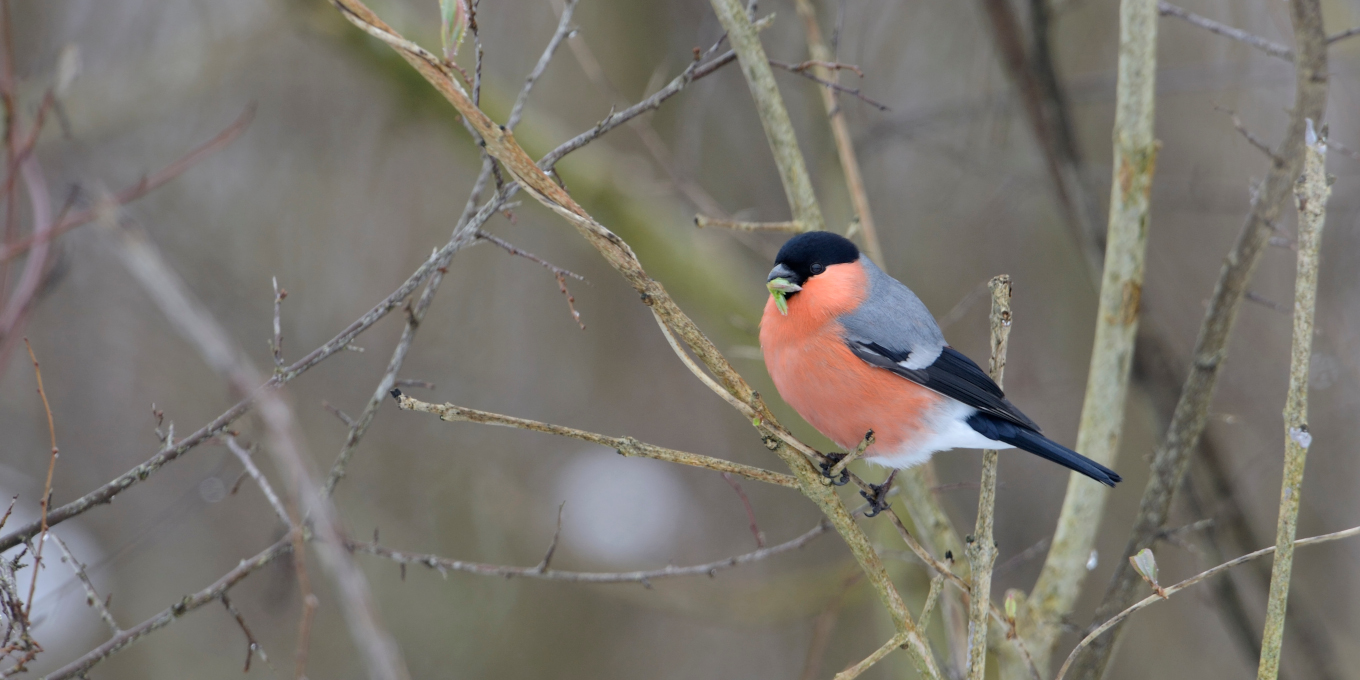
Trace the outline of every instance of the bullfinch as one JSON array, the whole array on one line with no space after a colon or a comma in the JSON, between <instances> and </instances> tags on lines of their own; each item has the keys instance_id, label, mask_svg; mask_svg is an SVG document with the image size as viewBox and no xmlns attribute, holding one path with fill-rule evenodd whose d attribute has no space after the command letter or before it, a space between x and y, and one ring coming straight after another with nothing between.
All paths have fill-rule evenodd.
<instances>
[{"instance_id":1,"label":"bullfinch","mask_svg":"<svg viewBox=\"0 0 1360 680\"><path fill-rule=\"evenodd\" d=\"M1122 478L1114 471L1041 435L1039 426L1004 398L1003 392L977 364L948 345L931 313L908 287L883 272L848 239L828 232L807 232L794 237L782 246L766 282L770 293L760 326L760 342L768 372L783 399L820 432L848 451L873 438L862 454L866 461L897 469L923 464L935 452L958 448L1023 449L1112 487Z\"/></svg>"}]
</instances>

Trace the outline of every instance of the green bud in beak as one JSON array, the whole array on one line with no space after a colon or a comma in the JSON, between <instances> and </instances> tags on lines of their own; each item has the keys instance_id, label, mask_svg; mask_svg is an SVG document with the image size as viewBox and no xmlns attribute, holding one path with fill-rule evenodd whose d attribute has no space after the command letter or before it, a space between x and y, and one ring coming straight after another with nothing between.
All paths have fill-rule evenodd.
<instances>
[{"instance_id":1,"label":"green bud in beak","mask_svg":"<svg viewBox=\"0 0 1360 680\"><path fill-rule=\"evenodd\" d=\"M768 281L767 287L774 299L776 305L782 315L788 315L788 310L786 299L787 295L802 290L800 286L789 281L788 279L780 277Z\"/></svg>"}]
</instances>

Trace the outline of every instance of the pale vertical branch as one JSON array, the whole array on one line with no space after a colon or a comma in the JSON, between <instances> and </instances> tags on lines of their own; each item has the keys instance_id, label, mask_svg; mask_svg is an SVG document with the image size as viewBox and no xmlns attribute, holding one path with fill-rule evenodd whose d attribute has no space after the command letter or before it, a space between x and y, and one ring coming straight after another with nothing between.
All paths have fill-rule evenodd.
<instances>
[{"instance_id":1,"label":"pale vertical branch","mask_svg":"<svg viewBox=\"0 0 1360 680\"><path fill-rule=\"evenodd\" d=\"M758 34L740 0L711 0L712 5L731 42L754 100L780 175L794 220L802 224L806 231L824 230L824 222L787 110L779 93Z\"/></svg>"},{"instance_id":2,"label":"pale vertical branch","mask_svg":"<svg viewBox=\"0 0 1360 680\"><path fill-rule=\"evenodd\" d=\"M832 131L842 169L857 221L863 234L865 249L870 258L882 267L886 267L859 164L844 113L832 88L819 87ZM834 62L834 56L825 44L811 0L796 0L796 9L804 24L810 59L814 62ZM839 70L833 71L820 64L814 64L812 68L813 74L820 79L832 82L839 81Z\"/></svg>"},{"instance_id":3,"label":"pale vertical branch","mask_svg":"<svg viewBox=\"0 0 1360 680\"><path fill-rule=\"evenodd\" d=\"M1296 98L1284 139L1276 150L1268 175L1252 201L1250 213L1235 245L1225 259L1198 336L1187 376L1165 437L1154 454L1151 472L1129 540L1121 558L1132 555L1153 544L1165 523L1174 494L1188 467L1191 456L1207 423L1210 404L1226 354L1228 340L1249 281L1271 235L1282 204L1302 166L1306 119L1321 120L1326 104L1328 84L1326 46L1319 0L1290 0L1290 13L1296 44ZM1099 621L1111 617L1131 605L1143 580L1124 559L1120 559L1096 616ZM1098 680L1112 656L1119 628L1092 643L1073 665L1073 676L1085 680Z\"/></svg>"},{"instance_id":4,"label":"pale vertical branch","mask_svg":"<svg viewBox=\"0 0 1360 680\"><path fill-rule=\"evenodd\" d=\"M998 451L991 449L983 451L983 466L975 532L966 550L971 572L968 636L968 666L967 677L971 680L984 680L986 671L987 631L991 609L991 593L992 570L997 554L993 533ZM1012 281L1008 275L999 275L990 280L989 287L992 295L989 373L998 386L1002 384L1011 322L1010 302Z\"/></svg>"},{"instance_id":5,"label":"pale vertical branch","mask_svg":"<svg viewBox=\"0 0 1360 680\"><path fill-rule=\"evenodd\" d=\"M1284 412L1285 440L1285 460L1277 528L1276 551L1272 572L1257 680L1275 680L1278 675L1288 593L1290 584L1301 489L1307 452L1312 439L1307 421L1309 374L1315 313L1320 244L1330 189L1325 169L1326 142L1320 139L1312 120L1308 120L1307 137L1302 175L1295 187L1295 201L1299 217L1297 241L1298 245L1296 283L1289 387Z\"/></svg>"},{"instance_id":6,"label":"pale vertical branch","mask_svg":"<svg viewBox=\"0 0 1360 680\"><path fill-rule=\"evenodd\" d=\"M1086 456L1106 466L1113 466L1121 439L1143 282L1150 209L1150 194L1158 147L1154 130L1157 23L1156 0L1122 0L1120 7L1120 35L1113 148L1113 175L1104 264L1094 340L1076 449ZM1088 571L1086 567L1109 494L1109 489L1075 474L1070 476L1053 542L1039 577L1018 620L1039 666L1046 670L1052 649L1062 631L1061 620L1072 612Z\"/></svg>"}]
</instances>

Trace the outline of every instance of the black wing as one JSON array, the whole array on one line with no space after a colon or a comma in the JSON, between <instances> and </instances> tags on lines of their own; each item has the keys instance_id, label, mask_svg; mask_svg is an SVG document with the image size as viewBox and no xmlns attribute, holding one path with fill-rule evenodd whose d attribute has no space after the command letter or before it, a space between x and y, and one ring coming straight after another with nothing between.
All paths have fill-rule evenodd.
<instances>
[{"instance_id":1,"label":"black wing","mask_svg":"<svg viewBox=\"0 0 1360 680\"><path fill-rule=\"evenodd\" d=\"M1036 432L1040 431L1039 426L1005 399L1003 392L987 374L969 358L948 346L944 347L939 357L929 366L919 369L909 369L897 362L906 360L907 356L884 348L876 343L851 340L848 344L854 354L871 365L886 369L933 391L961 402L980 411Z\"/></svg>"}]
</instances>

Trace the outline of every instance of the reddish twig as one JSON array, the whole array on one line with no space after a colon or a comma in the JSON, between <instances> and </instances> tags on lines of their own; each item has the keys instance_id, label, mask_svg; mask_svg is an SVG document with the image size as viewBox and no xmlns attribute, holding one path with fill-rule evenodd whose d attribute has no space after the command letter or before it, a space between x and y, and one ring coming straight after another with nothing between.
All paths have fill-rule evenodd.
<instances>
[{"instance_id":1,"label":"reddish twig","mask_svg":"<svg viewBox=\"0 0 1360 680\"><path fill-rule=\"evenodd\" d=\"M742 504L747 516L751 532L756 542L758 548L765 548L765 539L764 534L760 529L757 522L753 507L747 495L737 479L730 472L722 472L722 477L732 488L738 496Z\"/></svg>"},{"instance_id":2,"label":"reddish twig","mask_svg":"<svg viewBox=\"0 0 1360 680\"><path fill-rule=\"evenodd\" d=\"M267 664L268 660L261 645L260 645L247 625L242 614L232 605L226 593L224 592L218 597L226 609L231 614L246 637L247 643L247 653L244 666L243 673L248 673L250 669L252 658L257 652Z\"/></svg>"},{"instance_id":3,"label":"reddish twig","mask_svg":"<svg viewBox=\"0 0 1360 680\"><path fill-rule=\"evenodd\" d=\"M801 76L832 90L853 96L878 110L886 112L892 110L888 106L868 97L861 92L860 88L849 88L832 81L823 79L809 73L805 70L818 62L805 62L801 64L796 64L770 59L768 64Z\"/></svg>"},{"instance_id":4,"label":"reddish twig","mask_svg":"<svg viewBox=\"0 0 1360 680\"><path fill-rule=\"evenodd\" d=\"M43 548L45 544L48 530L47 516L50 503L51 491L56 459L59 452L56 442L54 420L48 399L45 393L39 363L27 338L23 338L26 348L34 366L37 389L44 407L49 428L51 447L48 470L41 503L42 514L41 525L41 536L35 549L32 579L25 608L25 617L31 617L33 599L39 572L41 567Z\"/></svg>"},{"instance_id":5,"label":"reddish twig","mask_svg":"<svg viewBox=\"0 0 1360 680\"><path fill-rule=\"evenodd\" d=\"M91 206L69 214L40 236L36 234L5 245L0 251L0 263L6 262L36 246L45 243L70 230L94 220L105 210L126 204L142 197L172 180L213 153L228 145L238 137L250 123L254 115L253 104L228 127L211 139L159 171L144 177L137 183L110 197Z\"/></svg>"},{"instance_id":6,"label":"reddish twig","mask_svg":"<svg viewBox=\"0 0 1360 680\"><path fill-rule=\"evenodd\" d=\"M485 232L478 230L475 234L476 239L487 241L496 245L513 255L519 256L539 264L550 271L554 276L558 284L559 289L566 299L571 313L581 330L585 330L585 326L578 311L574 307L574 298L569 291L564 280L568 277L584 281L584 277L580 275L555 265L533 254Z\"/></svg>"}]
</instances>

